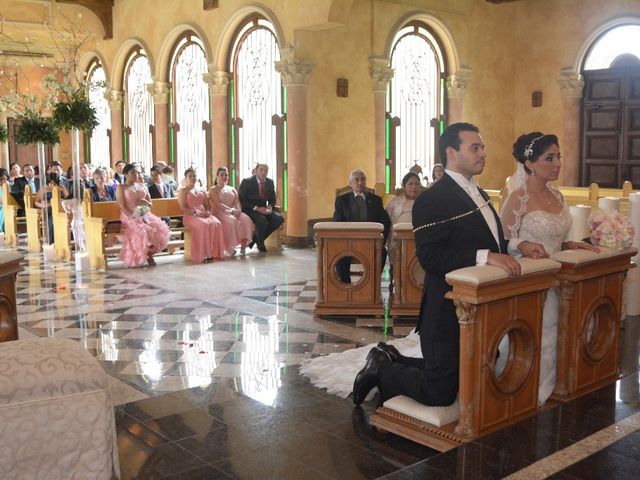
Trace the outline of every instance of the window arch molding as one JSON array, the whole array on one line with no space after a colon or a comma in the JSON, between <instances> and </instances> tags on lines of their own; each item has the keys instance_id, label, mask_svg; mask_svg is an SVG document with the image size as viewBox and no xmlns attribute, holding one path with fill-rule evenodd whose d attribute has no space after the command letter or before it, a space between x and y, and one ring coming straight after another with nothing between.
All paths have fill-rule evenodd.
<instances>
[{"instance_id":1,"label":"window arch molding","mask_svg":"<svg viewBox=\"0 0 640 480\"><path fill-rule=\"evenodd\" d=\"M168 33L161 47L157 65L158 78L154 77L157 80L168 82L170 79L172 64L172 60L176 46L185 35L189 33L198 38L208 63L211 64L213 55L209 42L203 30L197 25L189 23L185 23L176 26Z\"/></svg>"},{"instance_id":2,"label":"window arch molding","mask_svg":"<svg viewBox=\"0 0 640 480\"><path fill-rule=\"evenodd\" d=\"M85 161L90 162L95 166L109 166L111 162L110 133L111 127L111 114L107 100L104 95L107 90L108 86L98 87L91 85L88 94L89 99L96 112L100 124L91 132L83 132L85 151ZM102 81L106 82L108 78L108 74L100 57L94 56L90 61L84 70L87 81L98 82ZM97 74L99 78L93 78Z\"/></svg>"},{"instance_id":3,"label":"window arch molding","mask_svg":"<svg viewBox=\"0 0 640 480\"><path fill-rule=\"evenodd\" d=\"M142 49L145 53L148 60L152 78L155 78L156 74L156 65L153 56L147 44L141 40L136 38L127 40L120 46L114 58L113 70L111 76L110 84L114 90L124 90L124 85L125 71L131 52L137 48Z\"/></svg>"}]
</instances>

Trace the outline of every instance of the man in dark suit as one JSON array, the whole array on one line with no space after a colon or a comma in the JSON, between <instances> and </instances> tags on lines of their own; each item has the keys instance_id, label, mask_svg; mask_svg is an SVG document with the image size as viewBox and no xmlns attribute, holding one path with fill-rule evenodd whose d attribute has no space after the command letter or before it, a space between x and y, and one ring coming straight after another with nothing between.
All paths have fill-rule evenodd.
<instances>
[{"instance_id":1,"label":"man in dark suit","mask_svg":"<svg viewBox=\"0 0 640 480\"><path fill-rule=\"evenodd\" d=\"M169 184L163 182L162 171L162 166L159 164L155 164L150 170L150 175L151 181L148 187L149 192L151 199L164 198L173 198L174 194Z\"/></svg>"},{"instance_id":2,"label":"man in dark suit","mask_svg":"<svg viewBox=\"0 0 640 480\"><path fill-rule=\"evenodd\" d=\"M512 246L505 240L499 218L489 201L488 195L473 182L473 176L481 173L485 164L485 148L477 127L467 123L458 123L447 127L440 139L440 159L446 170L444 176L416 200L413 209L413 222L416 246L416 256L425 271L424 289L418 326L423 359L404 357L393 347L382 343L370 351L365 368L359 372L354 385L354 403L360 404L372 388L378 385L382 402L399 395L408 396L425 405L444 406L452 404L457 396L459 381L459 327L454 305L445 295L451 288L445 281L445 275L453 270L474 265L494 265L504 270L512 277L520 276L520 264L508 254L508 250L516 250L535 259L547 255L540 244L524 241Z\"/></svg>"},{"instance_id":3,"label":"man in dark suit","mask_svg":"<svg viewBox=\"0 0 640 480\"><path fill-rule=\"evenodd\" d=\"M336 198L333 220L339 222L374 222L381 223L384 228L383 234L382 263L383 268L386 261L387 251L385 247L391 226L391 221L387 212L384 208L380 197L372 193L366 192L366 175L364 171L360 169L356 169L351 172L349 179L349 184L352 190ZM351 257L344 257L337 262L336 269L340 280L345 283L351 283L350 273L351 261Z\"/></svg>"},{"instance_id":4,"label":"man in dark suit","mask_svg":"<svg viewBox=\"0 0 640 480\"><path fill-rule=\"evenodd\" d=\"M17 213L18 216L24 216L24 196L25 186L30 185L32 195L40 189L40 179L35 177L35 171L33 165L29 164L25 164L23 167L23 176L15 179L10 191L11 195L14 197L20 207L19 211Z\"/></svg>"},{"instance_id":5,"label":"man in dark suit","mask_svg":"<svg viewBox=\"0 0 640 480\"><path fill-rule=\"evenodd\" d=\"M116 162L115 167L114 179L119 183L122 184L126 182L126 178L123 172L123 170L126 164L124 161L120 160Z\"/></svg>"},{"instance_id":6,"label":"man in dark suit","mask_svg":"<svg viewBox=\"0 0 640 480\"><path fill-rule=\"evenodd\" d=\"M243 212L247 214L252 220L255 225L254 239L249 246L249 248L256 244L260 252L265 253L267 252L264 242L268 236L280 227L284 221L283 217L273 209L276 202L276 198L274 182L267 177L268 171L268 165L264 164L258 164L255 170L255 174L251 177L243 179L239 187L238 192Z\"/></svg>"}]
</instances>

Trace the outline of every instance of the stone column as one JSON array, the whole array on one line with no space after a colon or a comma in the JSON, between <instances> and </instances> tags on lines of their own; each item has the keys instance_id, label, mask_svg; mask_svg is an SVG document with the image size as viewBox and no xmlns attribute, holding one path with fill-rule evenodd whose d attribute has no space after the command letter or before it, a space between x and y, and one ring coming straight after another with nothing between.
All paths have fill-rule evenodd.
<instances>
[{"instance_id":1,"label":"stone column","mask_svg":"<svg viewBox=\"0 0 640 480\"><path fill-rule=\"evenodd\" d=\"M389 67L389 59L382 57L370 57L369 60L371 78L372 76L374 99L374 110L375 160L375 187L376 193L385 192L386 186L385 164L386 162L386 137L385 132L387 87L394 74L393 69Z\"/></svg>"},{"instance_id":2,"label":"stone column","mask_svg":"<svg viewBox=\"0 0 640 480\"><path fill-rule=\"evenodd\" d=\"M123 121L122 112L124 96L124 92L118 90L108 89L105 93L105 97L108 101L111 112L111 133L110 137L111 157L111 166L114 167L116 162L121 160L125 161L123 149Z\"/></svg>"},{"instance_id":3,"label":"stone column","mask_svg":"<svg viewBox=\"0 0 640 480\"><path fill-rule=\"evenodd\" d=\"M288 244L295 246L306 246L308 229L307 228L308 212L307 205L307 165L308 161L307 142L307 101L308 79L309 75L315 66L315 61L296 59L290 57L279 61L275 62L275 68L282 76L283 82L286 87L287 95L287 147L288 195L287 232Z\"/></svg>"},{"instance_id":4,"label":"stone column","mask_svg":"<svg viewBox=\"0 0 640 480\"><path fill-rule=\"evenodd\" d=\"M464 116L463 99L471 79L471 72L468 70L459 70L456 74L448 76L446 82L448 105L447 124L449 125L453 123L465 121Z\"/></svg>"},{"instance_id":5,"label":"stone column","mask_svg":"<svg viewBox=\"0 0 640 480\"><path fill-rule=\"evenodd\" d=\"M147 85L147 91L152 95L154 102L154 138L156 159L154 159L154 163L158 161L163 161L168 164L170 155L169 148L169 108L168 103L171 84L167 82L154 81L153 83Z\"/></svg>"},{"instance_id":6,"label":"stone column","mask_svg":"<svg viewBox=\"0 0 640 480\"><path fill-rule=\"evenodd\" d=\"M217 70L219 71L211 71L203 74L203 80L207 83L209 87L211 110L212 114L211 118L212 126L212 141L213 163L212 168L214 172L221 166L227 167L229 162L229 124L228 105L229 103L228 92L231 75L229 72Z\"/></svg>"},{"instance_id":7,"label":"stone column","mask_svg":"<svg viewBox=\"0 0 640 480\"><path fill-rule=\"evenodd\" d=\"M560 140L562 148L563 164L561 171L559 184L563 186L577 186L579 182L580 156L580 123L581 109L580 105L583 91L584 83L582 76L578 73L567 70L561 72L558 82L565 99L564 105L563 132Z\"/></svg>"}]
</instances>

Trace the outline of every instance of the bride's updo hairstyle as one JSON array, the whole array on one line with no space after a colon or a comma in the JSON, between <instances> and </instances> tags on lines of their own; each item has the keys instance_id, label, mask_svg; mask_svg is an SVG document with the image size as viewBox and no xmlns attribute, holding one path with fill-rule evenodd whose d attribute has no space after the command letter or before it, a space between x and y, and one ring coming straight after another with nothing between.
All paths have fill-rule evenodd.
<instances>
[{"instance_id":1,"label":"bride's updo hairstyle","mask_svg":"<svg viewBox=\"0 0 640 480\"><path fill-rule=\"evenodd\" d=\"M534 131L520 136L514 144L512 154L516 161L522 164L527 174L531 175L531 171L525 164L526 161L535 162L551 145L555 145L559 147L559 144L557 136L552 134L544 134L538 131Z\"/></svg>"}]
</instances>

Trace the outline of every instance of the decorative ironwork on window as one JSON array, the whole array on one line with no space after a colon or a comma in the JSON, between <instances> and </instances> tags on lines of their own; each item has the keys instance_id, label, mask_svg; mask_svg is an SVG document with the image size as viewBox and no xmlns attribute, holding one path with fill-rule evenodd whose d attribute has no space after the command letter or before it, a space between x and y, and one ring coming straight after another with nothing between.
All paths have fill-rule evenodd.
<instances>
[{"instance_id":1,"label":"decorative ironwork on window","mask_svg":"<svg viewBox=\"0 0 640 480\"><path fill-rule=\"evenodd\" d=\"M199 178L204 182L208 181L207 168L207 154L206 135L203 129L203 122L210 122L210 112L208 88L201 76L207 72L207 60L199 39L195 35L187 34L177 43L172 62L171 81L174 89L173 132L175 140L176 165L179 176L188 166L196 169Z\"/></svg>"},{"instance_id":2,"label":"decorative ironwork on window","mask_svg":"<svg viewBox=\"0 0 640 480\"><path fill-rule=\"evenodd\" d=\"M107 132L111 129L111 114L108 102L104 95L106 88L106 75L103 67L95 60L89 68L87 77L89 81L90 87L88 96L91 105L95 108L99 124L90 134L88 160L95 166L105 167L110 166L110 146L109 137Z\"/></svg>"},{"instance_id":3,"label":"decorative ironwork on window","mask_svg":"<svg viewBox=\"0 0 640 480\"><path fill-rule=\"evenodd\" d=\"M274 62L281 58L271 22L261 18L256 18L251 20L241 28L237 35L232 51L230 66L233 73L233 96L234 104L231 109L232 115L232 157L237 165L234 165L240 179L251 175L256 163L267 163L270 177L276 178L281 174L282 162L277 153L278 140L274 117L282 115L282 83L280 75L275 71Z\"/></svg>"},{"instance_id":4,"label":"decorative ironwork on window","mask_svg":"<svg viewBox=\"0 0 640 480\"><path fill-rule=\"evenodd\" d=\"M386 130L387 134L387 189L392 191L392 186L397 186L404 175L416 164L422 168L423 174L429 176L434 163L438 163L437 156L437 142L440 133L441 119L444 113L443 96L444 59L436 38L422 24L412 23L399 31L395 36L391 59L391 66L394 70L394 76L389 85L387 108L388 114Z\"/></svg>"},{"instance_id":5,"label":"decorative ironwork on window","mask_svg":"<svg viewBox=\"0 0 640 480\"><path fill-rule=\"evenodd\" d=\"M126 117L127 125L130 130L128 145L128 162L141 164L148 173L153 161L152 137L148 128L154 123L154 107L152 95L148 91L146 86L152 82L149 60L140 49L132 55L127 65L125 80L126 106Z\"/></svg>"},{"instance_id":6,"label":"decorative ironwork on window","mask_svg":"<svg viewBox=\"0 0 640 480\"><path fill-rule=\"evenodd\" d=\"M618 64L623 65L626 63L640 65L640 25L623 25L615 27L608 31L597 40L592 47L586 59L584 68L585 70L606 69Z\"/></svg>"}]
</instances>

